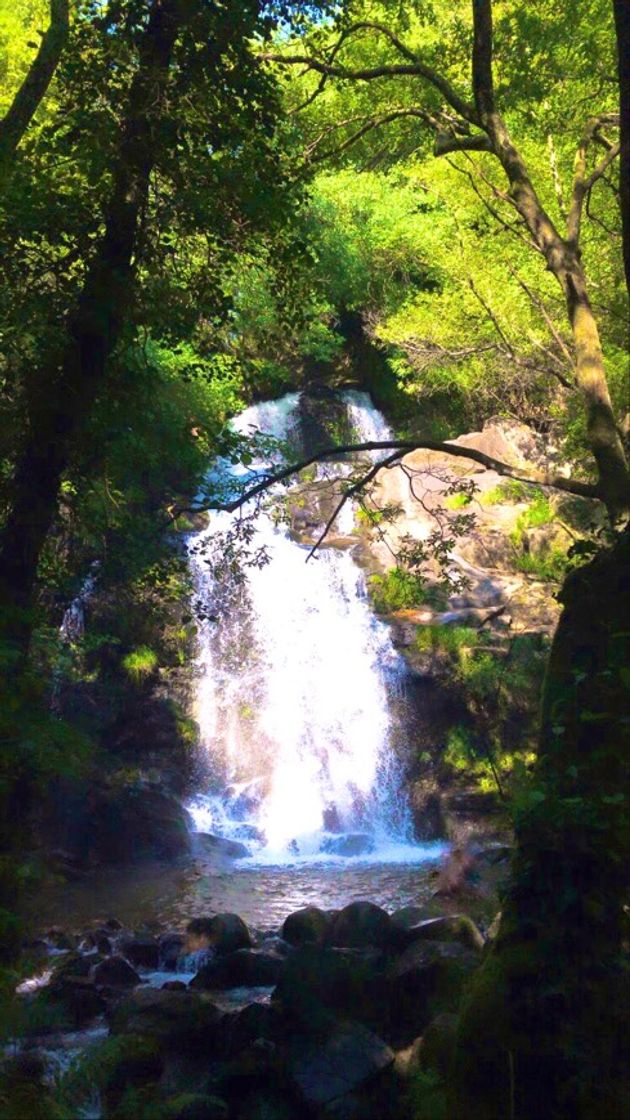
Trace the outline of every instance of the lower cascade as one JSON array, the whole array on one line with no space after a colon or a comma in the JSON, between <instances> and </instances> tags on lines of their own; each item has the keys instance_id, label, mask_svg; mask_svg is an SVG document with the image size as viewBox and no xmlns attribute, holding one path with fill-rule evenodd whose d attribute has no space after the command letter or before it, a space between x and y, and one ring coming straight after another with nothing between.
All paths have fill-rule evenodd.
<instances>
[{"instance_id":1,"label":"lower cascade","mask_svg":"<svg viewBox=\"0 0 630 1120\"><path fill-rule=\"evenodd\" d=\"M279 515L284 489L255 515L249 550L267 559L237 571L222 558L223 544L244 512L213 514L210 526L188 540L201 639L198 658L197 715L207 759L207 792L200 793L189 806L197 830L241 842L248 853L248 862L276 865L310 861L362 859L372 862L415 862L427 851L414 842L411 818L403 791L400 753L409 719L405 697L406 667L391 642L389 628L373 614L368 601L364 574L347 548L323 547L306 563L310 548L292 537ZM300 432L300 395L295 393L247 409L233 424L241 434L256 429L305 451ZM366 393L350 391L340 394L353 442L386 439L391 433ZM333 528L337 534L351 536L355 513L348 501ZM242 479L243 468L224 468ZM318 480L331 468L320 467Z\"/></svg>"}]
</instances>

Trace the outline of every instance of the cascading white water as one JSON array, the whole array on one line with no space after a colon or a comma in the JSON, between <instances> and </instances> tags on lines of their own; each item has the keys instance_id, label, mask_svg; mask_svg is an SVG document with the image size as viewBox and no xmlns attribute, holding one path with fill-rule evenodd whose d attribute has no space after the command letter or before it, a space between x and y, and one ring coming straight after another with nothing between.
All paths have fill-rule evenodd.
<instances>
[{"instance_id":1,"label":"cascading white water","mask_svg":"<svg viewBox=\"0 0 630 1120\"><path fill-rule=\"evenodd\" d=\"M198 830L244 841L256 862L277 863L350 856L389 861L418 859L423 851L411 842L410 817L401 791L400 768L393 748L394 702L403 689L405 666L390 640L389 629L371 613L362 572L346 549L326 548L307 564L308 551L267 508L258 514L252 547L265 549L269 563L247 569L245 581L235 586L211 575L203 554L233 528L238 514L215 514L209 527L190 539L190 553L200 610L197 713L203 743L209 755L212 791L196 799L190 807ZM253 428L285 440L296 434L299 417L298 393L247 409L234 424L241 433ZM347 392L343 396L357 442L389 438L388 427L365 393ZM346 534L352 530L353 514L348 504L339 518L338 532Z\"/></svg>"}]
</instances>

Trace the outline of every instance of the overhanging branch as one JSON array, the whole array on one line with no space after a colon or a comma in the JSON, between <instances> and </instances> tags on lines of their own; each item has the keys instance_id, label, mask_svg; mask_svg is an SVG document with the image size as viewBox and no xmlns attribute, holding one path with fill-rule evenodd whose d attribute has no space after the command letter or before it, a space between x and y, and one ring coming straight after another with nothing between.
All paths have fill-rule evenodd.
<instances>
[{"instance_id":1,"label":"overhanging branch","mask_svg":"<svg viewBox=\"0 0 630 1120\"><path fill-rule=\"evenodd\" d=\"M438 452L455 458L471 460L501 475L532 485L549 487L586 498L600 498L598 485L588 483L558 475L518 468L490 456L476 449L444 441L422 440L385 440L343 445L331 447L273 472L269 472L250 486L245 488L238 497L226 502L210 501L181 509L173 515L172 521L185 512L235 512L244 505L266 492L273 486L286 480L315 463L334 460L341 456L381 450L394 452L373 466L357 488L369 481L383 468L388 467L408 453L419 450Z\"/></svg>"}]
</instances>

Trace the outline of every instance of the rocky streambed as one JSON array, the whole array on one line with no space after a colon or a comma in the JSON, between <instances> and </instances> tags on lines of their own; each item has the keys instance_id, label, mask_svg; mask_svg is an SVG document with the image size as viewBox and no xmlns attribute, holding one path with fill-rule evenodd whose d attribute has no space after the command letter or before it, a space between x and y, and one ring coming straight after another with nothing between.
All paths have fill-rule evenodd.
<instances>
[{"instance_id":1,"label":"rocky streambed","mask_svg":"<svg viewBox=\"0 0 630 1120\"><path fill-rule=\"evenodd\" d=\"M21 1040L6 1054L3 1074L21 1116L57 1115L52 1105L42 1114L41 1101L54 1099L76 1116L173 1120L286 1120L299 1117L402 1118L410 1085L423 1069L431 1069L438 1085L447 1083L459 1003L471 973L476 969L494 932L487 917L475 922L466 912L488 915L498 905L496 887L508 868L509 851L498 846L452 853L433 878L433 893L423 905L402 907L392 913L370 901L356 900L338 910L310 905L290 913L280 925L256 929L234 913L199 914L180 929L127 929L115 918L76 932L55 928L27 948L37 967L37 974L21 985Z\"/></svg>"}]
</instances>

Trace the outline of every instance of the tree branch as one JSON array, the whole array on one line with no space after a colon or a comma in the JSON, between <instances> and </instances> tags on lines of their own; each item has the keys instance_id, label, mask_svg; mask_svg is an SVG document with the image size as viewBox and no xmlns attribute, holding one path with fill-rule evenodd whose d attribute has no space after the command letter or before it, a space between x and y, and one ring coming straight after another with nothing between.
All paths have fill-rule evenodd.
<instances>
[{"instance_id":1,"label":"tree branch","mask_svg":"<svg viewBox=\"0 0 630 1120\"><path fill-rule=\"evenodd\" d=\"M68 0L50 0L50 25L43 37L37 54L9 109L0 123L0 176L6 174L7 168L33 117L43 99L56 69L69 34L69 15Z\"/></svg>"},{"instance_id":2,"label":"tree branch","mask_svg":"<svg viewBox=\"0 0 630 1120\"><path fill-rule=\"evenodd\" d=\"M603 124L619 123L619 115L607 113L590 119L586 125L576 152L574 164L574 176L571 202L566 222L566 240L576 247L579 242L581 224L584 201L589 191L602 176L621 150L619 143L612 145L589 177L586 173L586 162L589 149Z\"/></svg>"},{"instance_id":3,"label":"tree branch","mask_svg":"<svg viewBox=\"0 0 630 1120\"><path fill-rule=\"evenodd\" d=\"M471 460L503 476L510 477L528 484L550 487L587 498L600 498L600 493L597 485L555 475L514 467L473 448L461 446L455 443L429 440L389 440L332 446L304 459L267 474L247 488L236 498L226 502L212 501L180 509L171 520L185 512L202 512L212 510L227 512L234 512L250 501L266 492L274 485L284 481L315 463L338 458L343 455L382 450L398 452L395 456L389 456L373 468L375 472L411 452L418 450L434 451L458 458Z\"/></svg>"},{"instance_id":4,"label":"tree branch","mask_svg":"<svg viewBox=\"0 0 630 1120\"><path fill-rule=\"evenodd\" d=\"M377 475L381 469L389 468L400 460L400 454L397 450L395 453L378 462L364 475L353 483L343 494L341 499L317 540L312 547L307 556L307 561L312 558L327 536L334 522L348 500L365 488Z\"/></svg>"},{"instance_id":5,"label":"tree branch","mask_svg":"<svg viewBox=\"0 0 630 1120\"><path fill-rule=\"evenodd\" d=\"M421 77L439 91L455 112L473 125L478 123L477 114L474 107L462 98L447 80L435 70L424 63L420 57L397 38L385 25L364 21L345 29L333 50L329 60L307 55L290 55L266 52L259 55L262 60L275 62L281 65L303 65L324 75L338 77L343 79L367 81L389 76L414 76ZM351 69L332 63L342 44L353 34L363 30L372 30L386 37L394 47L407 61L403 63L385 65L362 69Z\"/></svg>"},{"instance_id":6,"label":"tree branch","mask_svg":"<svg viewBox=\"0 0 630 1120\"><path fill-rule=\"evenodd\" d=\"M433 127L437 127L437 121L431 114L419 109L410 108L394 110L380 117L368 118L358 130L336 147L321 153L311 154L328 134L362 118L348 119L331 126L323 132L307 147L306 152L310 162L319 162L338 154L350 147L370 131L395 120L407 117L412 117L419 119Z\"/></svg>"},{"instance_id":7,"label":"tree branch","mask_svg":"<svg viewBox=\"0 0 630 1120\"><path fill-rule=\"evenodd\" d=\"M473 0L473 38L472 61L472 78L476 109L480 125L485 128L494 111L494 97L492 69L493 36L491 0Z\"/></svg>"}]
</instances>

